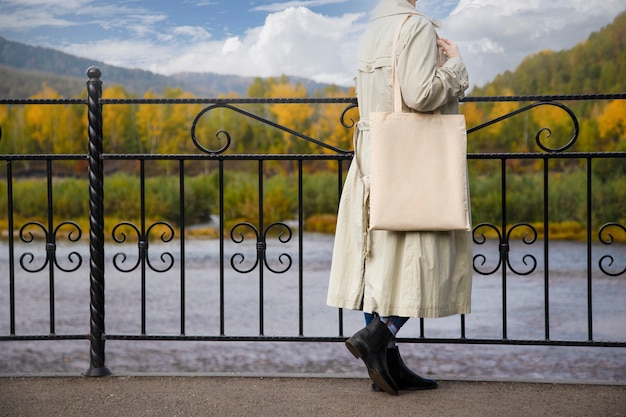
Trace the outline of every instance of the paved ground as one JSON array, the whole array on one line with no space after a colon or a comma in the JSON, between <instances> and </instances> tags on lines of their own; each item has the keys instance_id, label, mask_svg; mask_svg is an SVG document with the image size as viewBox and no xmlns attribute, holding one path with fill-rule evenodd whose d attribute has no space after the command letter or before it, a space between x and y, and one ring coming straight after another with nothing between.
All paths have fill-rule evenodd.
<instances>
[{"instance_id":1,"label":"paved ground","mask_svg":"<svg viewBox=\"0 0 626 417\"><path fill-rule=\"evenodd\" d=\"M136 416L354 416L362 417L377 416L478 416L483 417L500 416L558 416L577 417L626 416L626 384L570 384L566 383L442 381L439 389L419 392L403 392L398 397L369 391L369 380L361 378L228 376L203 375L161 376L143 376L139 375L96 378L72 376L44 377L0 377L0 416L113 416L117 417Z\"/></svg>"}]
</instances>

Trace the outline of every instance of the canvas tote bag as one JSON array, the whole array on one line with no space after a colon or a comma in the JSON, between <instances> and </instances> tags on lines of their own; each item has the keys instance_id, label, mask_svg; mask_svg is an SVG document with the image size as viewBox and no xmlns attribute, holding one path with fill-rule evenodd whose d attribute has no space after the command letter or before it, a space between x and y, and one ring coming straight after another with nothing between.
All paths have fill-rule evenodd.
<instances>
[{"instance_id":1,"label":"canvas tote bag","mask_svg":"<svg viewBox=\"0 0 626 417\"><path fill-rule=\"evenodd\" d=\"M467 139L465 117L459 114L442 115L439 110L433 113L402 112L402 98L397 76L396 49L401 27L408 19L410 15L399 25L394 38L392 59L393 89L393 112L371 112L370 117L371 153L369 230L407 231L436 231L471 230L470 222L469 193L467 178Z\"/></svg>"}]
</instances>

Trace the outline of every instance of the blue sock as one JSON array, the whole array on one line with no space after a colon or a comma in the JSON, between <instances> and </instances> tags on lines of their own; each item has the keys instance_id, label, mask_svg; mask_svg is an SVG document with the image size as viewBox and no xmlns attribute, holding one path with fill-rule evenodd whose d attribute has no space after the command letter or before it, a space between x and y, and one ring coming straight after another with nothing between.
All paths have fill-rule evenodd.
<instances>
[{"instance_id":1,"label":"blue sock","mask_svg":"<svg viewBox=\"0 0 626 417\"><path fill-rule=\"evenodd\" d=\"M389 343L388 347L395 347L395 339L396 335L400 329L409 319L408 317L391 316L387 317L380 317L380 320L386 324L393 335L393 339ZM369 325L374 318L379 314L375 313L368 313L364 313L366 325Z\"/></svg>"}]
</instances>

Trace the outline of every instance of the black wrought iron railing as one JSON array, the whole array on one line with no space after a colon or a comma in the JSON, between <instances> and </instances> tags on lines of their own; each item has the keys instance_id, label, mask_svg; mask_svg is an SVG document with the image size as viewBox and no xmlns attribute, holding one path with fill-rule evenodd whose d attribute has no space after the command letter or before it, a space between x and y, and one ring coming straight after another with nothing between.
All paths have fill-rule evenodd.
<instances>
[{"instance_id":1,"label":"black wrought iron railing","mask_svg":"<svg viewBox=\"0 0 626 417\"><path fill-rule=\"evenodd\" d=\"M344 311L338 310L332 332L313 334L315 310L325 308L322 301L310 294L312 286L324 289L325 268L330 260L329 239L315 249L324 253L312 256L305 221L310 196L304 190L310 164L325 162L335 178L332 194L338 199L352 152L249 111L244 105L344 104L336 119L348 130L354 125L347 113L356 106L355 98L305 99L103 99L100 69L93 67L88 70L87 99L0 99L0 105L85 105L88 110L88 152L84 154L1 154L3 172L6 230L2 270L1 341L90 340L89 376L108 375L104 349L108 340L257 341L339 342L344 340ZM615 238L625 235L626 194L618 189L622 215L597 224L593 164L626 160L626 151L571 152L581 133L578 118L566 103L626 99L626 94L570 96L467 97L464 103L531 103L468 130L470 142L473 133L539 107L559 108L569 119L571 135L564 143L549 145L550 130L542 127L533 138L540 151L469 153L471 175L473 161L496 163L500 187L492 190L499 207L499 222L474 219L475 277L490 277L489 285L498 287L488 297L498 298L488 311L479 305L473 309L491 325L496 322L501 329L494 335L481 334L461 316L454 336L430 336L426 321L421 319L418 334L401 340L414 343L440 343L626 347L622 324L599 334L594 329L596 307L614 303L613 314L623 321L626 289L626 246ZM157 105L205 105L188 127L194 151L182 154L104 153L103 118L110 106ZM555 272L550 263L553 256L551 189L555 180L553 162L565 160L578 162L585 177L584 234L581 251L561 262L567 265ZM195 131L200 120L216 108L231 111L317 147L318 152L254 153L233 151L231 133L217 125L214 130L221 144L214 149L204 144ZM208 162L215 167L218 193L215 198L215 239L190 241L188 237L193 227L186 220L190 198L186 195L189 165ZM54 210L56 166L68 161L87 163L89 237L75 219L58 219ZM542 178L541 195L543 210L539 224L510 217L510 178L522 175L511 169L511 164L532 161ZM135 164L139 189L128 192L128 199L139 200L138 220L107 220L105 186L108 165L128 162ZM15 221L15 205L26 196L14 193L17 178L13 166L27 162L45 164L46 196L45 220ZM57 290L61 287L58 277L79 276L89 275L89 299L73 301L88 306L88 332L69 332L59 329ZM168 175L177 179L177 222L147 218L146 204L157 204L146 189L147 167L166 160L175 166ZM551 309L565 292L554 284L559 274L578 274L584 282L583 299L577 301L576 314L583 310L584 336L553 336L554 315L568 315L567 310L554 313ZM289 163L295 180L296 212L292 221L275 221L266 215L274 209L267 201L267 167L275 162ZM244 161L253 168L256 218L230 219L226 211L229 168ZM542 320L528 324L542 334L537 337L511 335L512 304L519 304L519 277L530 277L541 289L529 309L538 309ZM297 307L279 313L293 323L278 331L267 329L266 313L287 291ZM249 299L228 293L233 276L254 276L234 291L253 288L253 313L248 302L231 307L232 299ZM39 311L27 311L19 306L24 293L35 292L48 300L46 320ZM105 331L110 316L127 315L126 307L138 321ZM153 332L154 293L168 308L158 312L158 320L169 324ZM243 310L248 311L248 327L241 332L227 323ZM33 315L47 323L46 330L37 332L22 331ZM45 274L46 289L29 287L29 276ZM215 278L199 281L191 276L190 271L211 273ZM597 293L597 282L608 281L608 291ZM109 237L105 235L105 221L115 221ZM197 324L217 321L217 328ZM278 285L275 276L290 276ZM123 278L131 275L139 278L131 283ZM130 286L139 296L127 294ZM611 320L603 311L601 321ZM9 140L6 131L1 140Z\"/></svg>"}]
</instances>

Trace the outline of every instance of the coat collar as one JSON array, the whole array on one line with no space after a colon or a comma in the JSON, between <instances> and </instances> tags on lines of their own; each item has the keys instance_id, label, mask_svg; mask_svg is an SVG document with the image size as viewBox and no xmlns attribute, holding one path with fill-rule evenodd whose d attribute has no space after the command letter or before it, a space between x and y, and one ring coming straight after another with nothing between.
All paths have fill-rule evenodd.
<instances>
[{"instance_id":1,"label":"coat collar","mask_svg":"<svg viewBox=\"0 0 626 417\"><path fill-rule=\"evenodd\" d=\"M377 19L382 17L400 14L416 13L416 9L406 0L380 0L378 4L374 9L371 14L371 20Z\"/></svg>"},{"instance_id":2,"label":"coat collar","mask_svg":"<svg viewBox=\"0 0 626 417\"><path fill-rule=\"evenodd\" d=\"M440 27L440 23L425 16L414 7L406 0L380 0L378 4L371 13L370 20L374 20L380 18L388 16L403 14L416 14L424 16L432 22L435 27Z\"/></svg>"}]
</instances>

